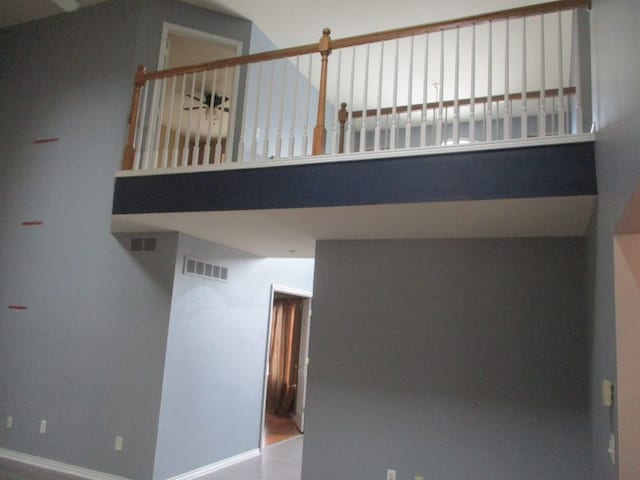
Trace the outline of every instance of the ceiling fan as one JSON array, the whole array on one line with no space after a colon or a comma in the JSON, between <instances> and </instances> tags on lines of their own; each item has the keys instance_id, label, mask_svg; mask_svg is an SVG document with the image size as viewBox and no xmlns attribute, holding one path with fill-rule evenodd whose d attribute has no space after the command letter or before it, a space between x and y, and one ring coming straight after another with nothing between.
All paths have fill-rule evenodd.
<instances>
[{"instance_id":1,"label":"ceiling fan","mask_svg":"<svg viewBox=\"0 0 640 480\"><path fill-rule=\"evenodd\" d=\"M226 96L219 95L215 93L205 93L205 97L206 98L202 99L194 95L184 94L188 97L201 103L199 105L184 107L183 110L195 110L203 108L205 109L209 109L213 106L214 109L218 111L222 111L226 113L230 113L229 102L230 98Z\"/></svg>"}]
</instances>

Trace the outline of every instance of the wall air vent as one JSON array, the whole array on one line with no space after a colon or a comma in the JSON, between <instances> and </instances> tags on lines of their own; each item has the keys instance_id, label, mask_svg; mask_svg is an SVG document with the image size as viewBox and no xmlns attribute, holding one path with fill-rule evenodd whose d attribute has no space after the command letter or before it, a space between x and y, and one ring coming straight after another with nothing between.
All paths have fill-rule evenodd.
<instances>
[{"instance_id":1,"label":"wall air vent","mask_svg":"<svg viewBox=\"0 0 640 480\"><path fill-rule=\"evenodd\" d=\"M157 243L157 238L153 237L133 237L130 241L130 246L129 250L133 252L152 252L156 251Z\"/></svg>"},{"instance_id":2,"label":"wall air vent","mask_svg":"<svg viewBox=\"0 0 640 480\"><path fill-rule=\"evenodd\" d=\"M199 260L186 256L184 257L183 274L193 276L223 281L227 281L228 277L228 268L226 267Z\"/></svg>"}]
</instances>

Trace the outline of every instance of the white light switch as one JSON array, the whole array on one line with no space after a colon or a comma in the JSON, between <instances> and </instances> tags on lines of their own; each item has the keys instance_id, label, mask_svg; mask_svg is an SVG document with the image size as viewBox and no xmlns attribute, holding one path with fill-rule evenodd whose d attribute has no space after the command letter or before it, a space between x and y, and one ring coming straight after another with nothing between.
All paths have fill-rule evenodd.
<instances>
[{"instance_id":1,"label":"white light switch","mask_svg":"<svg viewBox=\"0 0 640 480\"><path fill-rule=\"evenodd\" d=\"M396 471L392 469L388 469L387 472L387 480L396 480Z\"/></svg>"},{"instance_id":2,"label":"white light switch","mask_svg":"<svg viewBox=\"0 0 640 480\"><path fill-rule=\"evenodd\" d=\"M616 445L615 438L614 434L610 434L609 444L608 451L610 458L611 463L615 466L616 460Z\"/></svg>"},{"instance_id":3,"label":"white light switch","mask_svg":"<svg viewBox=\"0 0 640 480\"><path fill-rule=\"evenodd\" d=\"M46 433L47 425L47 420L42 419L40 423L40 434L44 434Z\"/></svg>"},{"instance_id":4,"label":"white light switch","mask_svg":"<svg viewBox=\"0 0 640 480\"><path fill-rule=\"evenodd\" d=\"M602 400L604 405L609 407L613 405L613 385L611 381L607 380L602 380Z\"/></svg>"},{"instance_id":5,"label":"white light switch","mask_svg":"<svg viewBox=\"0 0 640 480\"><path fill-rule=\"evenodd\" d=\"M13 425L13 416L8 416L6 420L6 427L7 429L11 429Z\"/></svg>"},{"instance_id":6,"label":"white light switch","mask_svg":"<svg viewBox=\"0 0 640 480\"><path fill-rule=\"evenodd\" d=\"M415 480L424 480L424 477L422 476L416 475L415 478Z\"/></svg>"},{"instance_id":7,"label":"white light switch","mask_svg":"<svg viewBox=\"0 0 640 480\"><path fill-rule=\"evenodd\" d=\"M117 436L115 439L114 451L121 452L123 451L123 437L121 436Z\"/></svg>"}]
</instances>

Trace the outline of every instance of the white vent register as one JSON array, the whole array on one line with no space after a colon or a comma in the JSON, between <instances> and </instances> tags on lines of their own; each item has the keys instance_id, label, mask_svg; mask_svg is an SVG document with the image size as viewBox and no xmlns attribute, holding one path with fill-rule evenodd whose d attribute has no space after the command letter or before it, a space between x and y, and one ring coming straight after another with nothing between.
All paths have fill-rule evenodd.
<instances>
[{"instance_id":1,"label":"white vent register","mask_svg":"<svg viewBox=\"0 0 640 480\"><path fill-rule=\"evenodd\" d=\"M223 281L227 281L228 277L228 268L226 267L199 260L186 256L184 257L183 274L188 275L205 278Z\"/></svg>"}]
</instances>

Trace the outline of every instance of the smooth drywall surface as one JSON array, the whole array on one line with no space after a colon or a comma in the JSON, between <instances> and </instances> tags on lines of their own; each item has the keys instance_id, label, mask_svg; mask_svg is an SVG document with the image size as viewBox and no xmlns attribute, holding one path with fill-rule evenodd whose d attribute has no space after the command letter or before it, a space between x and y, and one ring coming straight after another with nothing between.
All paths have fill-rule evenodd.
<instances>
[{"instance_id":1,"label":"smooth drywall surface","mask_svg":"<svg viewBox=\"0 0 640 480\"><path fill-rule=\"evenodd\" d=\"M403 241L319 241L317 247L308 395L302 477L306 480L384 478L388 468L396 469L400 480L420 475L427 479L523 480L582 479L589 477L588 377L584 263L584 239L429 240Z\"/></svg>"},{"instance_id":2,"label":"smooth drywall surface","mask_svg":"<svg viewBox=\"0 0 640 480\"><path fill-rule=\"evenodd\" d=\"M592 406L592 451L593 467L592 478L599 480L611 480L617 477L616 468L609 460L608 447L610 433L615 433L616 418L601 402L601 383L603 379L615 380L616 374L614 287L613 234L625 206L640 183L640 167L636 121L640 106L638 87L640 83L640 31L638 27L640 4L637 0L599 0L593 2L591 13L594 122L598 125L596 151L599 199L589 241L594 273L592 303L593 321L591 402Z\"/></svg>"},{"instance_id":3,"label":"smooth drywall surface","mask_svg":"<svg viewBox=\"0 0 640 480\"><path fill-rule=\"evenodd\" d=\"M259 448L259 437L262 408L271 288L273 284L306 291L312 291L313 273L313 259L267 259L181 234L178 249L165 368L154 475L154 479L164 479ZM227 282L195 277L183 274L184 256L229 268Z\"/></svg>"},{"instance_id":4,"label":"smooth drywall surface","mask_svg":"<svg viewBox=\"0 0 640 480\"><path fill-rule=\"evenodd\" d=\"M0 418L14 417L13 429L0 428L0 447L136 479L150 478L152 473L177 234L158 235L157 251L134 254L127 251L127 237L116 238L109 233L114 173L120 165L130 102L138 12L135 2L116 0L0 32L0 140L3 150L3 173L0 177L0 269L3 273L0 282ZM124 452L114 452L115 436L124 436ZM40 419L48 420L47 433L39 434ZM41 226L21 227L23 221L43 221ZM58 138L51 143L34 144L35 139ZM27 310L8 310L10 304L25 305Z\"/></svg>"}]
</instances>

